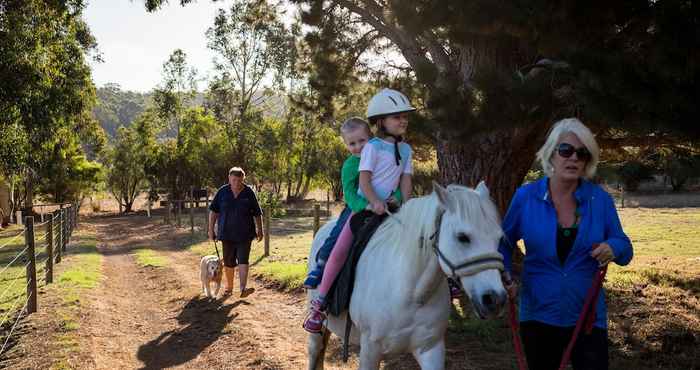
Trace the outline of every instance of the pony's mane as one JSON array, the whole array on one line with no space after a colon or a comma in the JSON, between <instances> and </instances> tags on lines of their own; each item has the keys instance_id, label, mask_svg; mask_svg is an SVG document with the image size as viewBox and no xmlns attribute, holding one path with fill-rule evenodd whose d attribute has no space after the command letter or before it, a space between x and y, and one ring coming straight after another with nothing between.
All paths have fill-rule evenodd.
<instances>
[{"instance_id":1,"label":"pony's mane","mask_svg":"<svg viewBox=\"0 0 700 370\"><path fill-rule=\"evenodd\" d=\"M489 237L497 239L501 237L503 233L501 227L501 223L498 211L494 203L491 199L485 199L476 191L466 187L457 185L449 185L447 188L451 195L460 200L454 203L459 218L468 220L475 228L484 232Z\"/></svg>"},{"instance_id":2,"label":"pony's mane","mask_svg":"<svg viewBox=\"0 0 700 370\"><path fill-rule=\"evenodd\" d=\"M442 212L439 206L439 202L436 193L425 196L411 199L403 205L399 212L393 215L381 225L374 237L373 244L381 248L391 249L391 255L397 259L407 259L406 265L419 270L426 266L432 252L430 237L436 233L438 212ZM480 196L475 190L459 185L451 185L446 188L453 200L452 206L460 219L467 220L476 229L486 233L492 237L499 238L502 234L498 212L493 202Z\"/></svg>"}]
</instances>

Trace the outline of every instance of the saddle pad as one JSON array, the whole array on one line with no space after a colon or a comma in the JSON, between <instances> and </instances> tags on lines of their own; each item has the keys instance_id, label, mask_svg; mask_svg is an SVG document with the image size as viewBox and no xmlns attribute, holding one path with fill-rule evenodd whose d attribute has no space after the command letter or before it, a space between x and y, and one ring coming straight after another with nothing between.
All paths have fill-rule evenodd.
<instances>
[{"instance_id":1,"label":"saddle pad","mask_svg":"<svg viewBox=\"0 0 700 370\"><path fill-rule=\"evenodd\" d=\"M328 313L337 316L348 309L354 285L356 266L363 251L374 233L386 217L386 214L382 215L376 215L368 211L364 211L352 216L351 227L354 236L352 246L348 253L346 261L327 295Z\"/></svg>"}]
</instances>

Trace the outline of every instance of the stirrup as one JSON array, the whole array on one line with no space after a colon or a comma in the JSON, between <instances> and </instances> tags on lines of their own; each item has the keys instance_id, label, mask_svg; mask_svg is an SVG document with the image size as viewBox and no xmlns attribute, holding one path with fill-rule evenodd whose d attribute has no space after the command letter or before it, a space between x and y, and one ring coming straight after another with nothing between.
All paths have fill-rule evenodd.
<instances>
[{"instance_id":1,"label":"stirrup","mask_svg":"<svg viewBox=\"0 0 700 370\"><path fill-rule=\"evenodd\" d=\"M307 332L315 334L321 333L326 317L323 307L323 303L320 299L316 298L310 302L310 306L309 311L304 321L302 326Z\"/></svg>"},{"instance_id":2,"label":"stirrup","mask_svg":"<svg viewBox=\"0 0 700 370\"><path fill-rule=\"evenodd\" d=\"M323 329L323 324L326 319L326 315L322 311L312 308L306 317L304 321L302 326L306 331L310 333L315 334L321 333Z\"/></svg>"}]
</instances>

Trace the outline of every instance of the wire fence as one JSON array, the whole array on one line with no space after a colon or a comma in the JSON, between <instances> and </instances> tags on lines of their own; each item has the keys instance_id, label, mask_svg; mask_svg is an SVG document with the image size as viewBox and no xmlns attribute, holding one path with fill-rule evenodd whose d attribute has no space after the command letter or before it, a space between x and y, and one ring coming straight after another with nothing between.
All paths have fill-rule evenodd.
<instances>
[{"instance_id":1,"label":"wire fence","mask_svg":"<svg viewBox=\"0 0 700 370\"><path fill-rule=\"evenodd\" d=\"M53 212L41 215L41 223L34 223L34 217L30 216L24 218L24 228L13 235L0 235L0 344L0 362L17 341L12 339L13 334L17 336L16 330L22 319L37 311L37 292L39 287L45 286L53 282L53 264L59 263L77 223L77 206L69 204L67 207L61 206Z\"/></svg>"}]
</instances>

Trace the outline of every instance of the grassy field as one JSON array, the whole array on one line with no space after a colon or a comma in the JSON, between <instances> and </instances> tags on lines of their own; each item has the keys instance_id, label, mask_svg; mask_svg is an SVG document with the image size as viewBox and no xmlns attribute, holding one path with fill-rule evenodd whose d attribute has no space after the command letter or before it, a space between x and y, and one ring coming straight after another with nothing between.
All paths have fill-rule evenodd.
<instances>
[{"instance_id":1,"label":"grassy field","mask_svg":"<svg viewBox=\"0 0 700 370\"><path fill-rule=\"evenodd\" d=\"M619 210L624 229L633 242L635 256L630 265L622 267L614 265L610 269L605 286L608 291L611 353L611 369L634 367L638 369L699 369L696 361L700 356L700 238L700 208L625 208ZM310 218L290 218L272 221L271 257L262 259L262 243L254 243L251 258L252 272L286 290L298 290L306 273L306 261L312 238ZM512 363L512 346L507 326L501 321L485 321L471 320L468 301L455 306L448 335L456 341L465 341L470 347L469 353L478 353L497 368L509 368ZM198 254L214 254L213 246L200 233L184 243Z\"/></svg>"}]
</instances>

